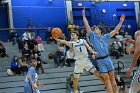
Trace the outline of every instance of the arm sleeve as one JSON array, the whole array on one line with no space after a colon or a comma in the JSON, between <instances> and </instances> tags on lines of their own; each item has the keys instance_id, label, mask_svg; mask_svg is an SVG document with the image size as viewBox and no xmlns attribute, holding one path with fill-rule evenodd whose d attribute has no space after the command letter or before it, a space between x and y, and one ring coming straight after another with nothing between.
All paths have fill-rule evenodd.
<instances>
[{"instance_id":1,"label":"arm sleeve","mask_svg":"<svg viewBox=\"0 0 140 93\"><path fill-rule=\"evenodd\" d=\"M29 68L28 74L31 75L33 75L33 69L31 68Z\"/></svg>"},{"instance_id":2,"label":"arm sleeve","mask_svg":"<svg viewBox=\"0 0 140 93\"><path fill-rule=\"evenodd\" d=\"M110 33L106 34L104 34L104 37L107 39L111 38Z\"/></svg>"},{"instance_id":3,"label":"arm sleeve","mask_svg":"<svg viewBox=\"0 0 140 93\"><path fill-rule=\"evenodd\" d=\"M86 44L87 44L87 42L84 38L83 40L83 43Z\"/></svg>"},{"instance_id":4,"label":"arm sleeve","mask_svg":"<svg viewBox=\"0 0 140 93\"><path fill-rule=\"evenodd\" d=\"M94 39L95 32L91 31L90 31L89 35L91 39L92 36Z\"/></svg>"},{"instance_id":5,"label":"arm sleeve","mask_svg":"<svg viewBox=\"0 0 140 93\"><path fill-rule=\"evenodd\" d=\"M111 36L109 32L108 34L104 34L104 37L107 42L108 42L108 39L112 37Z\"/></svg>"}]
</instances>

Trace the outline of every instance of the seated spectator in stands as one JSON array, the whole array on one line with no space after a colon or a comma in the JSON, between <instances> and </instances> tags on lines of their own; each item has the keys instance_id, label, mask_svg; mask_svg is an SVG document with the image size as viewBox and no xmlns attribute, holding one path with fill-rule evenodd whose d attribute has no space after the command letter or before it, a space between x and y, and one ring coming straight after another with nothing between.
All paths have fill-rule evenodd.
<instances>
[{"instance_id":1,"label":"seated spectator in stands","mask_svg":"<svg viewBox=\"0 0 140 93\"><path fill-rule=\"evenodd\" d=\"M59 46L58 46L60 50L61 51L62 51L64 55L64 59L63 66L66 66L66 58L65 60L66 56L66 46L63 44L59 44Z\"/></svg>"},{"instance_id":2,"label":"seated spectator in stands","mask_svg":"<svg viewBox=\"0 0 140 93\"><path fill-rule=\"evenodd\" d=\"M61 51L59 47L57 47L57 51L55 53L54 61L57 66L59 67L63 64L64 66L64 60L65 62L64 58L65 59L64 53Z\"/></svg>"},{"instance_id":3,"label":"seated spectator in stands","mask_svg":"<svg viewBox=\"0 0 140 93\"><path fill-rule=\"evenodd\" d=\"M26 43L30 43L29 42L31 39L31 35L28 31L27 29L24 34L23 32L23 39Z\"/></svg>"},{"instance_id":4,"label":"seated spectator in stands","mask_svg":"<svg viewBox=\"0 0 140 93\"><path fill-rule=\"evenodd\" d=\"M30 41L29 44L29 50L30 48L33 52L35 45L36 47L37 43L33 36L32 36Z\"/></svg>"},{"instance_id":5,"label":"seated spectator in stands","mask_svg":"<svg viewBox=\"0 0 140 93\"><path fill-rule=\"evenodd\" d=\"M66 77L66 93L72 93L73 91L73 86L74 74L73 73L71 74L70 75L67 79ZM80 91L80 87L78 85L78 90ZM81 92L79 92L79 93L80 93Z\"/></svg>"},{"instance_id":6,"label":"seated spectator in stands","mask_svg":"<svg viewBox=\"0 0 140 93\"><path fill-rule=\"evenodd\" d=\"M26 58L26 57L22 56L24 57L20 57L19 60L19 64L21 72L22 72L25 76L28 70L29 66L27 63Z\"/></svg>"},{"instance_id":7,"label":"seated spectator in stands","mask_svg":"<svg viewBox=\"0 0 140 93\"><path fill-rule=\"evenodd\" d=\"M120 39L116 39L113 43L114 43L114 48L120 52L120 55L124 55L124 50L122 45L120 41L118 40Z\"/></svg>"},{"instance_id":8,"label":"seated spectator in stands","mask_svg":"<svg viewBox=\"0 0 140 93\"><path fill-rule=\"evenodd\" d=\"M17 40L19 51L21 52L24 47L25 43L22 39L23 38L19 37L18 42Z\"/></svg>"},{"instance_id":9,"label":"seated spectator in stands","mask_svg":"<svg viewBox=\"0 0 140 93\"><path fill-rule=\"evenodd\" d=\"M53 41L56 43L56 42L53 38L51 34L51 29L52 31L51 27L48 27L48 29L45 34L46 38L47 44L51 44L49 43Z\"/></svg>"},{"instance_id":10,"label":"seated spectator in stands","mask_svg":"<svg viewBox=\"0 0 140 93\"><path fill-rule=\"evenodd\" d=\"M68 25L68 28L69 32L74 31L72 30L76 30L76 25L72 22L70 21Z\"/></svg>"},{"instance_id":11,"label":"seated spectator in stands","mask_svg":"<svg viewBox=\"0 0 140 93\"><path fill-rule=\"evenodd\" d=\"M79 33L79 39L86 39L86 34L85 31L86 33L85 29L82 29Z\"/></svg>"},{"instance_id":12,"label":"seated spectator in stands","mask_svg":"<svg viewBox=\"0 0 140 93\"><path fill-rule=\"evenodd\" d=\"M116 59L119 59L120 55L120 52L115 48L115 44L113 42L111 46L110 45L110 50L111 56L116 56Z\"/></svg>"},{"instance_id":13,"label":"seated spectator in stands","mask_svg":"<svg viewBox=\"0 0 140 93\"><path fill-rule=\"evenodd\" d=\"M44 69L42 65L42 59L37 55L39 54L36 54L32 57L37 61L37 65L36 70L38 74L39 72L39 68L41 68L42 72L43 73L44 73Z\"/></svg>"},{"instance_id":14,"label":"seated spectator in stands","mask_svg":"<svg viewBox=\"0 0 140 93\"><path fill-rule=\"evenodd\" d=\"M130 36L129 34L126 30L124 37L125 38L132 38L131 34Z\"/></svg>"},{"instance_id":15,"label":"seated spectator in stands","mask_svg":"<svg viewBox=\"0 0 140 93\"><path fill-rule=\"evenodd\" d=\"M124 81L121 77L120 75L117 75L116 79L115 79L118 87L119 89L119 93L128 93L127 85L126 85Z\"/></svg>"},{"instance_id":16,"label":"seated spectator in stands","mask_svg":"<svg viewBox=\"0 0 140 93\"><path fill-rule=\"evenodd\" d=\"M121 35L116 35L115 38L119 40L117 41L123 41L124 39L125 38Z\"/></svg>"},{"instance_id":17,"label":"seated spectator in stands","mask_svg":"<svg viewBox=\"0 0 140 93\"><path fill-rule=\"evenodd\" d=\"M121 41L122 46L123 50L123 55L127 54L126 49L128 45L125 41L124 39L123 41Z\"/></svg>"},{"instance_id":18,"label":"seated spectator in stands","mask_svg":"<svg viewBox=\"0 0 140 93\"><path fill-rule=\"evenodd\" d=\"M11 30L9 39L11 40L9 41L12 41L13 46L16 45L17 41L19 37L19 36L15 29Z\"/></svg>"},{"instance_id":19,"label":"seated spectator in stands","mask_svg":"<svg viewBox=\"0 0 140 93\"><path fill-rule=\"evenodd\" d=\"M45 51L44 47L42 43L42 38L38 35L36 40L39 52L40 51Z\"/></svg>"},{"instance_id":20,"label":"seated spectator in stands","mask_svg":"<svg viewBox=\"0 0 140 93\"><path fill-rule=\"evenodd\" d=\"M25 44L23 49L22 52L22 56L26 57L27 60L30 60L32 55L32 51L28 48L28 44Z\"/></svg>"},{"instance_id":21,"label":"seated spectator in stands","mask_svg":"<svg viewBox=\"0 0 140 93\"><path fill-rule=\"evenodd\" d=\"M74 55L71 49L70 49L68 50L67 50L66 54L66 58L67 66L70 67L72 63L74 63L76 60L72 57L74 57Z\"/></svg>"},{"instance_id":22,"label":"seated spectator in stands","mask_svg":"<svg viewBox=\"0 0 140 93\"><path fill-rule=\"evenodd\" d=\"M121 29L119 33L119 35L124 37L124 34L125 36L124 30ZM124 26L123 24L122 28ZM117 35L116 34L116 36L117 36Z\"/></svg>"},{"instance_id":23,"label":"seated spectator in stands","mask_svg":"<svg viewBox=\"0 0 140 93\"><path fill-rule=\"evenodd\" d=\"M7 56L8 57L7 53L6 55L6 50L1 42L0 43L0 57L4 57Z\"/></svg>"},{"instance_id":24,"label":"seated spectator in stands","mask_svg":"<svg viewBox=\"0 0 140 93\"><path fill-rule=\"evenodd\" d=\"M37 46L35 46L33 51L33 55L38 54L38 56L41 56L41 52L39 51Z\"/></svg>"},{"instance_id":25,"label":"seated spectator in stands","mask_svg":"<svg viewBox=\"0 0 140 93\"><path fill-rule=\"evenodd\" d=\"M19 66L19 61L17 56L14 56L11 61L11 71L13 71L16 75L20 75L21 73Z\"/></svg>"}]
</instances>

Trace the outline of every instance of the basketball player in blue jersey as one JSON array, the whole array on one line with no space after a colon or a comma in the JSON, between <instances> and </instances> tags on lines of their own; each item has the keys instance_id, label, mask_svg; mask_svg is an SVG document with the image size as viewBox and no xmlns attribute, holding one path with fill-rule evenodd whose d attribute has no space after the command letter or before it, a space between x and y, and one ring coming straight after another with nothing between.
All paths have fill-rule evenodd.
<instances>
[{"instance_id":1,"label":"basketball player in blue jersey","mask_svg":"<svg viewBox=\"0 0 140 93\"><path fill-rule=\"evenodd\" d=\"M130 39L126 39L126 41L131 43L132 45L130 49L129 47L130 51L129 49L129 55L131 51L134 51L134 56L130 66L126 72L126 76L129 77L130 77L131 73L132 72L135 65L136 65L137 61L140 56L140 30L138 31L136 31L135 34L135 40ZM132 79L131 85L129 91L129 93L139 93L140 91L140 66L133 77L133 81Z\"/></svg>"},{"instance_id":2,"label":"basketball player in blue jersey","mask_svg":"<svg viewBox=\"0 0 140 93\"><path fill-rule=\"evenodd\" d=\"M89 57L88 59L88 55L87 48L91 54L92 52L92 56L94 60L95 58L95 57L97 54L97 52L93 51L93 50L84 39L78 39L79 33L77 31L73 31L72 33L71 31L71 41L61 40L62 39L57 39L53 38L59 42L59 43L64 44L71 48L73 52L73 56L76 61L75 60L74 73L73 87L74 93L79 93L78 90L78 81L80 74L82 74L84 69L86 69L86 70L91 72L92 73L99 79L103 81L101 77L100 77L98 72L95 67L94 67L90 61Z\"/></svg>"},{"instance_id":3,"label":"basketball player in blue jersey","mask_svg":"<svg viewBox=\"0 0 140 93\"><path fill-rule=\"evenodd\" d=\"M114 35L119 33L119 29L120 29L125 18L125 16L123 15L121 16L119 24L118 24L114 30L109 33L102 35L102 33L103 29L101 27L97 27L96 26L95 31L92 31L88 23L87 19L85 15L85 8L82 12L83 17L83 21L86 28L86 30L90 37L90 41L93 46L94 50L99 53L98 54L98 55L96 59L97 65L102 77L103 77L104 82L107 89L107 92L110 93L118 93L118 90L117 85L115 80L115 76L114 69L115 69L111 59L109 56L108 47L108 39L114 36Z\"/></svg>"},{"instance_id":4,"label":"basketball player in blue jersey","mask_svg":"<svg viewBox=\"0 0 140 93\"><path fill-rule=\"evenodd\" d=\"M37 61L34 59L30 60L32 61L32 67L30 67L28 71L25 79L24 92L25 93L35 93L33 91L38 88L34 85L35 81L35 76L36 70L35 70L37 65Z\"/></svg>"}]
</instances>

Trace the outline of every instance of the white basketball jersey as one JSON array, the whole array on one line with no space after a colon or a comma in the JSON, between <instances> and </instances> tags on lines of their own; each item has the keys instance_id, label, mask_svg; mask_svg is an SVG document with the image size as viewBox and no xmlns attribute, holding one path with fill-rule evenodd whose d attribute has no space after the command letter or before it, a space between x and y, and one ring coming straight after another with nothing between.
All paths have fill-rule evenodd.
<instances>
[{"instance_id":1,"label":"white basketball jersey","mask_svg":"<svg viewBox=\"0 0 140 93\"><path fill-rule=\"evenodd\" d=\"M69 42L73 44L72 45L74 52L74 58L77 59L81 58L85 56L87 57L88 55L87 49L85 44L87 43L86 40L82 39L76 41L73 41Z\"/></svg>"}]
</instances>

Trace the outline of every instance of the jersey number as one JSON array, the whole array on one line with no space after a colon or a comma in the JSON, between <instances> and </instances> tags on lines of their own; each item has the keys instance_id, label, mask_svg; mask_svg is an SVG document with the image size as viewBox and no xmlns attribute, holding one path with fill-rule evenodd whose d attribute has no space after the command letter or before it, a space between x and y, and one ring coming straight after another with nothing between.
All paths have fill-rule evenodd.
<instances>
[{"instance_id":1,"label":"jersey number","mask_svg":"<svg viewBox=\"0 0 140 93\"><path fill-rule=\"evenodd\" d=\"M82 52L81 46L79 49L80 49L80 52Z\"/></svg>"}]
</instances>

